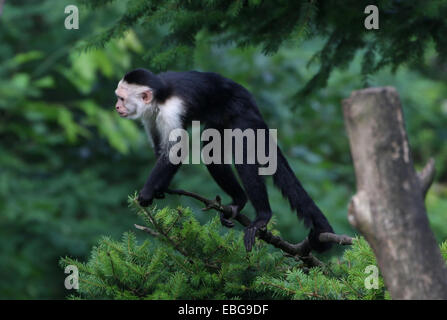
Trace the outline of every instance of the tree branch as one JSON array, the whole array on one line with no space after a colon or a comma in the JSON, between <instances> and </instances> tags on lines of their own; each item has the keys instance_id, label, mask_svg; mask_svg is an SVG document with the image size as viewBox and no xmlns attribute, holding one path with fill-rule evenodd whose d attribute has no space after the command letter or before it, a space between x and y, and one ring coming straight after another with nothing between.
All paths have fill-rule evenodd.
<instances>
[{"instance_id":1,"label":"tree branch","mask_svg":"<svg viewBox=\"0 0 447 320\"><path fill-rule=\"evenodd\" d=\"M447 269L429 223L423 197L434 179L434 160L431 159L420 173L415 172L398 91L391 87L381 87L354 91L348 99L343 100L343 109L346 128L348 134L353 162L356 176L357 192L353 197L349 207L348 216L350 223L363 234L373 250L387 289L393 299L447 299Z\"/></svg>"},{"instance_id":2,"label":"tree branch","mask_svg":"<svg viewBox=\"0 0 447 320\"><path fill-rule=\"evenodd\" d=\"M155 237L159 237L160 235L160 233L152 229L145 226L141 226L141 225L134 224L134 226L135 228L143 231Z\"/></svg>"},{"instance_id":3,"label":"tree branch","mask_svg":"<svg viewBox=\"0 0 447 320\"><path fill-rule=\"evenodd\" d=\"M322 262L320 261L311 254L312 249L307 238L297 244L293 244L277 236L266 230L258 230L257 237L292 256L299 258L305 264L310 267L321 266ZM196 193L183 190L167 190L166 193L174 195L188 196L200 201L206 205L202 210L207 211L212 209L225 214L232 214L232 210L230 206L221 204L221 199L218 195L214 200L208 199ZM330 242L342 245L351 245L353 240L351 237L344 235L340 235L329 233L323 233L319 235L319 240L322 242ZM234 219L242 225L246 227L252 222L248 217L241 213L239 213Z\"/></svg>"},{"instance_id":4,"label":"tree branch","mask_svg":"<svg viewBox=\"0 0 447 320\"><path fill-rule=\"evenodd\" d=\"M426 195L434 180L435 174L435 160L431 157L425 166L421 171L417 173L420 183L423 196L425 198Z\"/></svg>"}]
</instances>

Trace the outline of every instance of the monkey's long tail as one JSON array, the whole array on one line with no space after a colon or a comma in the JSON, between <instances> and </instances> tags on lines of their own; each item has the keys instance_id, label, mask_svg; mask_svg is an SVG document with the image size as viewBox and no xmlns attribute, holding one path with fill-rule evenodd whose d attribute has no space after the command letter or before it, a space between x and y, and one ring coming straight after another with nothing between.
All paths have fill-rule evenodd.
<instances>
[{"instance_id":1,"label":"monkey's long tail","mask_svg":"<svg viewBox=\"0 0 447 320\"><path fill-rule=\"evenodd\" d=\"M309 228L311 228L308 238L313 249L319 252L327 250L331 247L331 243L323 243L318 240L318 234L325 232L334 232L328 221L312 199L305 190L295 175L278 146L277 151L277 170L273 177L274 184L280 189L284 197L288 199L293 210L297 211L298 218L302 219L305 225Z\"/></svg>"}]
</instances>

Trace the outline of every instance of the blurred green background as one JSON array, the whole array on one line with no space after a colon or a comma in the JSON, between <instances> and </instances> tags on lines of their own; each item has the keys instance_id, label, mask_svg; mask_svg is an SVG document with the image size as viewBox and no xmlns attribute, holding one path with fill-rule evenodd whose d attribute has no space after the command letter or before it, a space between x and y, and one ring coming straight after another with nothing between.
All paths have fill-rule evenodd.
<instances>
[{"instance_id":1,"label":"blurred green background","mask_svg":"<svg viewBox=\"0 0 447 320\"><path fill-rule=\"evenodd\" d=\"M118 238L124 232L132 229L138 218L127 209L127 195L141 188L154 162L153 153L139 123L121 119L114 111L114 88L125 72L133 68L148 66L142 57L163 35L162 27L149 34L136 28L126 33L125 38L110 41L104 48L86 51L77 49L88 36L100 32L113 23L123 8L120 2L112 4L100 12L81 7L79 31L64 29L64 6L77 2L66 0L5 2L0 24L0 299L41 299L62 298L69 294L62 285L65 275L58 265L59 258L66 255L85 260L91 248L103 234ZM355 189L355 181L340 103L353 90L363 88L364 82L359 73L361 63L357 56L349 68L333 73L327 87L313 92L306 100L296 101L296 92L309 80L316 69L307 66L309 59L324 43L322 38L283 46L275 55L266 56L256 47L238 49L230 45L220 46L210 45L204 35L198 39L193 62L178 57L175 65L166 66L173 70L192 69L217 72L242 84L253 93L270 128L278 128L278 141L296 174L325 213L338 233L354 234L346 219L347 204ZM429 193L426 202L432 227L439 241L447 239L447 83L435 66L421 70L413 66L401 68L395 73L385 70L369 79L369 86L395 86L401 95L408 132L415 162L419 169L431 155L437 160L437 180ZM277 227L283 236L291 241L301 241L307 233L278 192L268 180L271 202ZM201 165L189 165L182 167L172 186L214 197L217 193L226 198ZM181 204L192 207L203 221L209 220L209 213L201 213L197 202L172 196L156 203L158 207ZM250 217L254 215L252 207L248 205L245 211Z\"/></svg>"}]
</instances>

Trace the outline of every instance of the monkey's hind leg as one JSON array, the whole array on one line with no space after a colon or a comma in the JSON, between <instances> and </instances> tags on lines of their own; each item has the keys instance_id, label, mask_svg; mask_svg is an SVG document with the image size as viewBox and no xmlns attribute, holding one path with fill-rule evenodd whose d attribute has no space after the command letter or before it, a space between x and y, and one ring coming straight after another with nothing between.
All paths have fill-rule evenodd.
<instances>
[{"instance_id":1,"label":"monkey's hind leg","mask_svg":"<svg viewBox=\"0 0 447 320\"><path fill-rule=\"evenodd\" d=\"M254 164L236 164L236 168L241 179L249 199L256 211L256 219L245 229L244 242L247 252L251 251L253 245L254 245L256 233L258 229L264 230L266 227L272 215L272 213L268 198L267 189L263 177L258 175L258 166Z\"/></svg>"},{"instance_id":2,"label":"monkey's hind leg","mask_svg":"<svg viewBox=\"0 0 447 320\"><path fill-rule=\"evenodd\" d=\"M243 209L247 201L247 197L244 191L238 182L236 177L230 165L228 164L208 164L207 167L211 175L222 190L226 193L232 198L232 202L230 205L233 211L231 215L225 215L221 212L220 219L222 225L229 228L234 227L234 222L230 221Z\"/></svg>"}]
</instances>

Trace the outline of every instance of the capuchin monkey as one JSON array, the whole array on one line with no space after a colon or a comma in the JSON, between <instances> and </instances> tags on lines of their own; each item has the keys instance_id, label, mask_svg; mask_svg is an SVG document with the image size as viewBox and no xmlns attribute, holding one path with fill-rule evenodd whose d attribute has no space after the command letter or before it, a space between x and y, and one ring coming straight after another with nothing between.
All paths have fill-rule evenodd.
<instances>
[{"instance_id":1,"label":"capuchin monkey","mask_svg":"<svg viewBox=\"0 0 447 320\"><path fill-rule=\"evenodd\" d=\"M215 73L191 71L187 72L165 72L157 75L145 69L137 69L127 73L119 83L115 92L117 97L116 110L121 117L136 120L141 120L154 149L157 159L156 163L138 197L139 204L145 207L151 205L155 198L162 198L180 165L171 163L169 159L169 149L172 144L169 140L170 131L180 128L186 129L188 123L195 120L204 123L206 128L213 128L222 133L224 129L268 129L251 93L240 85ZM242 188L237 179L230 164L220 160L220 164L214 163L206 165L209 172L221 189L231 197L232 215L221 214L220 220L223 226L234 227L232 220L244 207L248 197L256 212L256 219L245 229L244 242L247 252L252 250L257 230L264 230L272 215L264 178L258 174L259 163L249 164L245 162L234 165L244 188ZM274 145L277 150L277 169L273 176L274 183L281 191L284 197L288 199L292 208L311 230L308 237L313 250L321 252L330 248L330 244L320 242L318 237L321 232L334 232L328 221L298 180L278 146ZM244 150L248 145L244 144Z\"/></svg>"}]
</instances>

